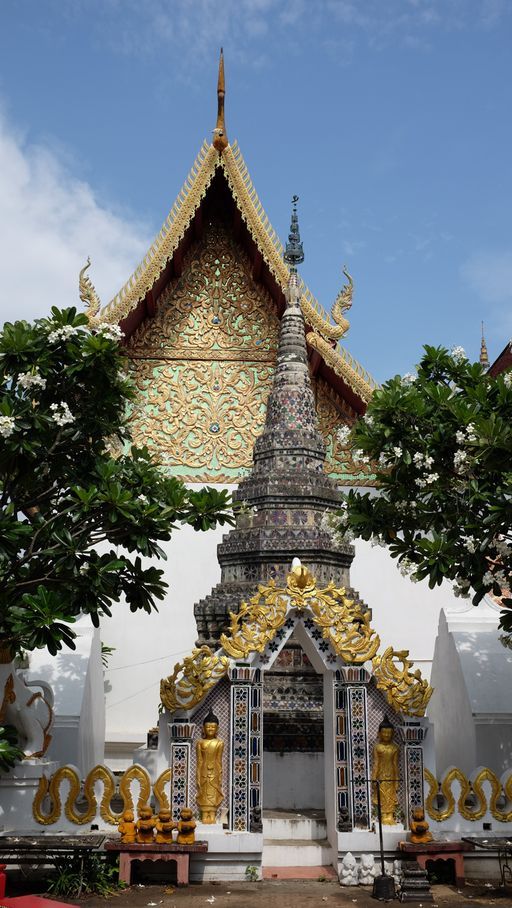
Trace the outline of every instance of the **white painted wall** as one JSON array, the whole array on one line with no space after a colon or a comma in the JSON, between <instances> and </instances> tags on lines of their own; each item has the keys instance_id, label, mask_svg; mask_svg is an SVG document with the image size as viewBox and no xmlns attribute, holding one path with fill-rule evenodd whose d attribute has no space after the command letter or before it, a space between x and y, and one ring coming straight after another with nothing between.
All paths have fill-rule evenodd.
<instances>
[{"instance_id":1,"label":"white painted wall","mask_svg":"<svg viewBox=\"0 0 512 908\"><path fill-rule=\"evenodd\" d=\"M194 603L208 594L213 586L220 580L220 569L217 562L216 549L227 529L221 528L204 533L195 532L190 526L175 531L170 542L163 545L169 560L157 562L157 566L163 570L170 588L166 600L159 604L159 612L149 615L144 612L131 613L125 603L114 604L112 618L102 621L101 636L103 643L116 647L105 674L107 741L121 743L131 740L135 746L145 740L147 730L158 723L159 686L161 678L171 673L175 663L189 653L194 646L197 635L193 612Z\"/></svg>"},{"instance_id":2,"label":"white painted wall","mask_svg":"<svg viewBox=\"0 0 512 908\"><path fill-rule=\"evenodd\" d=\"M263 757L263 809L325 809L324 784L324 755L320 753L284 753L264 752Z\"/></svg>"},{"instance_id":3,"label":"white painted wall","mask_svg":"<svg viewBox=\"0 0 512 908\"><path fill-rule=\"evenodd\" d=\"M37 650L30 654L30 668L24 674L28 681L40 679L45 681L53 688L55 721L51 731L52 741L45 757L67 764L73 764L85 775L92 767L104 760L105 720L105 710L101 656L100 632L92 626L89 617L83 617L72 626L76 634L76 651L64 650L55 657L51 657L46 650Z\"/></svg>"}]
</instances>

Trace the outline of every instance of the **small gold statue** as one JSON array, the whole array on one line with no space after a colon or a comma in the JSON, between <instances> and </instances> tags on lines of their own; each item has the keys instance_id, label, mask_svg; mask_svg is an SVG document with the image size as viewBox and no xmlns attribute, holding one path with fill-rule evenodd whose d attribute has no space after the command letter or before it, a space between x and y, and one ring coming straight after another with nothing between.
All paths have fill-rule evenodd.
<instances>
[{"instance_id":1,"label":"small gold statue","mask_svg":"<svg viewBox=\"0 0 512 908\"><path fill-rule=\"evenodd\" d=\"M172 834L177 825L171 818L171 811L168 809L161 809L155 823L156 832L155 841L159 844L172 844Z\"/></svg>"},{"instance_id":2,"label":"small gold statue","mask_svg":"<svg viewBox=\"0 0 512 908\"><path fill-rule=\"evenodd\" d=\"M410 831L409 840L415 844L425 844L432 841L433 837L429 830L429 824L425 817L424 809L421 807L415 807L412 812L412 817L410 825Z\"/></svg>"},{"instance_id":3,"label":"small gold statue","mask_svg":"<svg viewBox=\"0 0 512 908\"><path fill-rule=\"evenodd\" d=\"M196 742L197 772L196 778L197 784L197 793L196 798L201 820L204 824L215 824L217 812L223 799L222 784L222 759L224 744L217 736L219 721L210 708L210 710L203 723L203 737Z\"/></svg>"},{"instance_id":4,"label":"small gold statue","mask_svg":"<svg viewBox=\"0 0 512 908\"><path fill-rule=\"evenodd\" d=\"M398 804L399 747L393 742L394 728L386 715L379 726L378 739L373 748L373 760L372 779L380 785L380 793L381 815L383 825L392 825L396 822L395 814ZM372 801L375 807L378 803L377 784L373 784Z\"/></svg>"},{"instance_id":5,"label":"small gold statue","mask_svg":"<svg viewBox=\"0 0 512 908\"><path fill-rule=\"evenodd\" d=\"M137 832L136 839L137 843L144 844L152 844L154 841L154 837L155 817L153 816L151 808L146 806L139 809L139 817L136 824Z\"/></svg>"},{"instance_id":6,"label":"small gold statue","mask_svg":"<svg viewBox=\"0 0 512 908\"><path fill-rule=\"evenodd\" d=\"M128 809L123 812L121 820L118 825L118 829L121 836L121 842L132 844L136 842L136 825L134 821L134 814L132 810Z\"/></svg>"},{"instance_id":7,"label":"small gold statue","mask_svg":"<svg viewBox=\"0 0 512 908\"><path fill-rule=\"evenodd\" d=\"M177 844L195 844L195 832L196 822L193 817L193 813L191 809L186 807L181 809L180 816L177 826L178 827Z\"/></svg>"}]
</instances>

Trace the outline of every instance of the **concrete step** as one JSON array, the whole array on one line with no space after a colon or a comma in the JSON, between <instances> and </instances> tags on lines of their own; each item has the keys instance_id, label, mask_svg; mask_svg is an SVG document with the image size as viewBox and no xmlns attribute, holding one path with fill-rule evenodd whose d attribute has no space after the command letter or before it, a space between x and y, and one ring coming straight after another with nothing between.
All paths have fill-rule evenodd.
<instances>
[{"instance_id":1,"label":"concrete step","mask_svg":"<svg viewBox=\"0 0 512 908\"><path fill-rule=\"evenodd\" d=\"M327 839L317 840L293 838L288 840L281 838L276 839L264 838L262 863L264 867L329 866L333 861L333 851Z\"/></svg>"},{"instance_id":2,"label":"concrete step","mask_svg":"<svg viewBox=\"0 0 512 908\"><path fill-rule=\"evenodd\" d=\"M281 839L286 840L322 840L326 838L326 824L325 819L322 815L314 816L297 813L289 814L273 812L271 813L263 812L263 833L265 838L275 840Z\"/></svg>"}]
</instances>

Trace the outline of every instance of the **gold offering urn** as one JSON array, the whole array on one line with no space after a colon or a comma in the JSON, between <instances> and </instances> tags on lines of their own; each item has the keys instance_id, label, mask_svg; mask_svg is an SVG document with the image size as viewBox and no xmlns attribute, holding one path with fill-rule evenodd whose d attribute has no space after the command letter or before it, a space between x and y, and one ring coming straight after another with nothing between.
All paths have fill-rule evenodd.
<instances>
[{"instance_id":1,"label":"gold offering urn","mask_svg":"<svg viewBox=\"0 0 512 908\"><path fill-rule=\"evenodd\" d=\"M222 784L222 759L224 747L224 742L217 737L219 724L219 719L210 710L203 723L203 737L196 742L197 772L196 780L197 786L196 802L199 809L201 822L208 824L215 824L217 812L223 799Z\"/></svg>"}]
</instances>

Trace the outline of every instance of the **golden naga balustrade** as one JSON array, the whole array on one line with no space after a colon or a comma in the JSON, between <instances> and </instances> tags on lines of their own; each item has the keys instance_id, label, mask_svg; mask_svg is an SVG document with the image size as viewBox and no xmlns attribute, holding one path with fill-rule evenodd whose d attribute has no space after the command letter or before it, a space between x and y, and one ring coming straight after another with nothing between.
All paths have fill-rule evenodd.
<instances>
[{"instance_id":1,"label":"golden naga balustrade","mask_svg":"<svg viewBox=\"0 0 512 908\"><path fill-rule=\"evenodd\" d=\"M438 782L433 774L426 768L424 775L429 789L425 804L426 810L431 819L440 822L445 822L457 812L467 821L480 821L489 811L497 821L505 823L512 822L512 770L501 781L490 768L482 768L469 778L456 766L446 772L442 780ZM460 793L457 801L452 791L453 783L459 783ZM490 797L488 801L484 788L485 783L490 784ZM440 796L442 805L435 804ZM505 800L503 806L498 806L498 802Z\"/></svg>"},{"instance_id":2,"label":"golden naga balustrade","mask_svg":"<svg viewBox=\"0 0 512 908\"><path fill-rule=\"evenodd\" d=\"M91 770L82 784L75 768L71 766L60 767L49 780L44 775L40 780L32 807L34 819L42 825L53 825L61 818L63 812L61 790L63 783L67 791L64 807L64 815L72 823L79 825L89 824L97 817L98 809L102 820L111 825L118 825L125 810L133 810L134 806L132 791L132 783L138 783L139 791L137 810L148 805L152 790L160 809L169 809L170 805L165 786L171 781L171 770L167 769L162 773L152 787L150 778L146 769L136 764L123 773L118 785L111 770L103 765L98 765ZM111 808L112 799L118 794L122 798L123 806L119 814ZM94 788L99 781L103 787L103 793L99 805ZM78 809L77 800L81 795L87 804L85 810ZM45 800L48 796L51 805L49 809L45 809Z\"/></svg>"}]
</instances>

